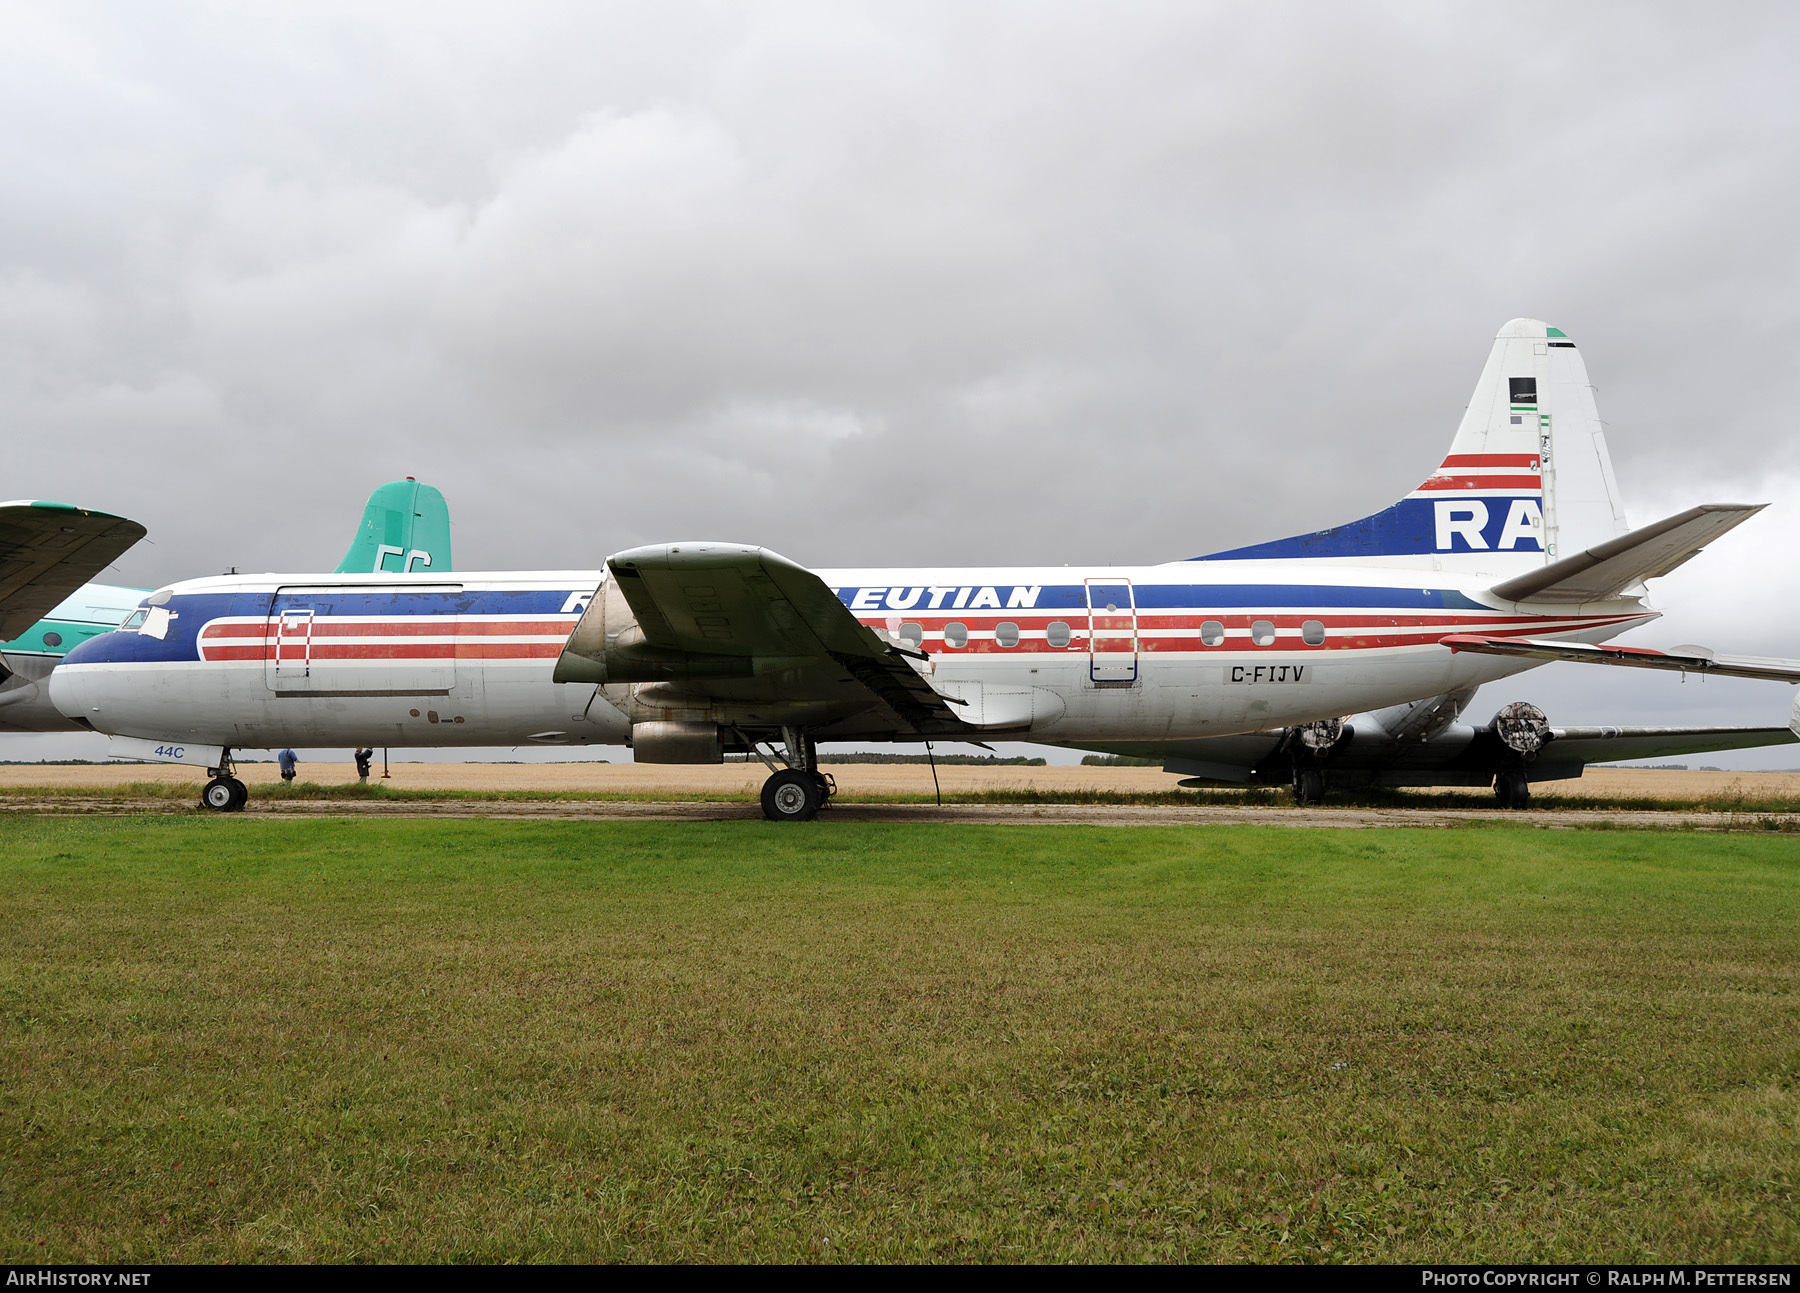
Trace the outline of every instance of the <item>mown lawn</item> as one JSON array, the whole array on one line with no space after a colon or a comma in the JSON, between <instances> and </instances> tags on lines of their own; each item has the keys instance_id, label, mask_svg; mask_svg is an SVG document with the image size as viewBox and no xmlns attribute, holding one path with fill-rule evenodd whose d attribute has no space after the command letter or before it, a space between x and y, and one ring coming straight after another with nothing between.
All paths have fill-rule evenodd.
<instances>
[{"instance_id":1,"label":"mown lawn","mask_svg":"<svg viewBox=\"0 0 1800 1293\"><path fill-rule=\"evenodd\" d=\"M1446 831L604 823L146 818L8 820L0 843L0 1254L6 1261L585 1259L1797 1260L1799 1256L1800 842L1788 837L1476 828Z\"/></svg>"}]
</instances>

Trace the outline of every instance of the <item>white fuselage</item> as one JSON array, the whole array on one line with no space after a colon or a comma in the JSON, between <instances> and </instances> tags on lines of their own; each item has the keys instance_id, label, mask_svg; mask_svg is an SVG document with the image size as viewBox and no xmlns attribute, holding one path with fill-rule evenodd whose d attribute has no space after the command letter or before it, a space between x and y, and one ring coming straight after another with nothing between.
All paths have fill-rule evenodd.
<instances>
[{"instance_id":1,"label":"white fuselage","mask_svg":"<svg viewBox=\"0 0 1800 1293\"><path fill-rule=\"evenodd\" d=\"M1502 604L1451 574L1336 562L1245 560L1170 563L1158 566L817 571L858 619L928 658L917 666L976 734L1059 743L1161 741L1228 735L1369 710L1496 679L1532 666L1530 661L1455 653L1437 643L1447 633L1476 632L1600 641L1655 616L1640 600L1540 609ZM663 684L599 686L551 681L562 646L603 577L599 570L422 576L262 575L189 580L153 595L143 625L98 637L72 652L52 676L52 696L61 712L107 734L245 748L365 744L394 747L626 743L634 722L684 719L763 727L757 704L685 696ZM905 737L866 695L810 722L818 740Z\"/></svg>"}]
</instances>

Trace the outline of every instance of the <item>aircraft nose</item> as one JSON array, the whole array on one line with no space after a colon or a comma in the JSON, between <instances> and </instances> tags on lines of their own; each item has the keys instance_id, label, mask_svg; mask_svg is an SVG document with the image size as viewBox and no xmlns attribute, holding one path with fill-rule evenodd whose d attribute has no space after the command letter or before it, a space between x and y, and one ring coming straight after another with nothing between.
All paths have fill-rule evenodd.
<instances>
[{"instance_id":1,"label":"aircraft nose","mask_svg":"<svg viewBox=\"0 0 1800 1293\"><path fill-rule=\"evenodd\" d=\"M51 702L66 719L101 729L109 680L117 675L104 667L117 660L121 639L131 636L115 631L91 637L68 651L51 672L47 681Z\"/></svg>"}]
</instances>

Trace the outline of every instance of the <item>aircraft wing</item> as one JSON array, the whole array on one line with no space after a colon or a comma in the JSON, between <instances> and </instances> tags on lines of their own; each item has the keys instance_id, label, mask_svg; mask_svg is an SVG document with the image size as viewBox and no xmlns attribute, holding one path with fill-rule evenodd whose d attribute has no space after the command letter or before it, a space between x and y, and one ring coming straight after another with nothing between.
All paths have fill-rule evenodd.
<instances>
[{"instance_id":1,"label":"aircraft wing","mask_svg":"<svg viewBox=\"0 0 1800 1293\"><path fill-rule=\"evenodd\" d=\"M1704 545L1760 512L1765 505L1736 505L1714 504L1692 508L1496 585L1491 592L1511 602L1583 603L1608 600L1642 580L1666 574L1697 554Z\"/></svg>"},{"instance_id":2,"label":"aircraft wing","mask_svg":"<svg viewBox=\"0 0 1800 1293\"><path fill-rule=\"evenodd\" d=\"M630 549L607 559L611 581L636 623L623 629L609 622L608 598L598 595L571 635L555 674L558 681L679 682L683 690L730 699L762 699L773 714L786 702L831 706L886 704L910 729L925 735L966 735L974 733L908 660L908 654L859 622L817 575L765 548L715 543L682 543Z\"/></svg>"},{"instance_id":3,"label":"aircraft wing","mask_svg":"<svg viewBox=\"0 0 1800 1293\"><path fill-rule=\"evenodd\" d=\"M1554 738L1541 757L1553 761L1580 760L1583 764L1699 754L1800 742L1800 736L1791 728L1759 727L1619 727L1573 726L1553 728Z\"/></svg>"},{"instance_id":4,"label":"aircraft wing","mask_svg":"<svg viewBox=\"0 0 1800 1293\"><path fill-rule=\"evenodd\" d=\"M87 583L146 534L145 527L129 519L52 502L18 501L0 503L0 642L15 639Z\"/></svg>"},{"instance_id":5,"label":"aircraft wing","mask_svg":"<svg viewBox=\"0 0 1800 1293\"><path fill-rule=\"evenodd\" d=\"M1796 683L1800 681L1800 661L1758 657L1721 655L1699 646L1678 646L1669 652L1629 646L1599 645L1539 639L1499 637L1479 634L1451 634L1439 640L1454 651L1689 672Z\"/></svg>"}]
</instances>

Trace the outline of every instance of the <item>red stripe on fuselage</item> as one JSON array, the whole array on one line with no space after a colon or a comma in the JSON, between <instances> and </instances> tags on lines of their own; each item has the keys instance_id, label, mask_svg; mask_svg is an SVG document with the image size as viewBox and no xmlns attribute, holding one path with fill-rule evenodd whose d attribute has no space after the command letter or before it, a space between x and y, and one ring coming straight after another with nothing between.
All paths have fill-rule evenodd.
<instances>
[{"instance_id":1,"label":"red stripe on fuselage","mask_svg":"<svg viewBox=\"0 0 1800 1293\"><path fill-rule=\"evenodd\" d=\"M1526 468L1537 471L1539 465L1539 454L1449 454L1440 465L1440 469L1471 468Z\"/></svg>"},{"instance_id":2,"label":"red stripe on fuselage","mask_svg":"<svg viewBox=\"0 0 1800 1293\"><path fill-rule=\"evenodd\" d=\"M1542 486L1541 475L1507 475L1436 477L1429 478L1419 486L1417 491L1468 490L1521 490L1540 491Z\"/></svg>"},{"instance_id":3,"label":"red stripe on fuselage","mask_svg":"<svg viewBox=\"0 0 1800 1293\"><path fill-rule=\"evenodd\" d=\"M562 620L529 620L507 621L464 620L453 616L374 621L358 621L319 617L310 622L311 637L496 636L567 636L578 617L572 616ZM275 637L280 626L277 620L209 624L202 630L202 639L257 637ZM305 639L308 635L307 627L292 628L285 636L291 639Z\"/></svg>"}]
</instances>

